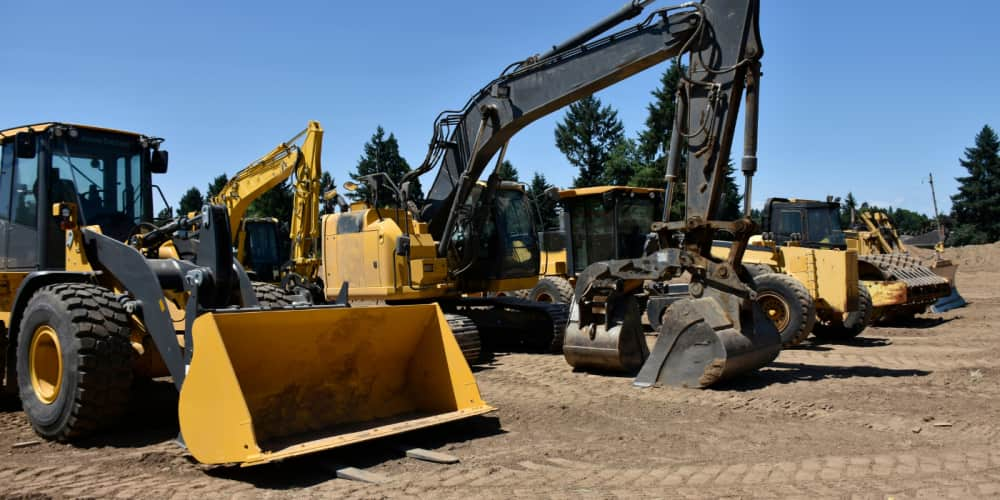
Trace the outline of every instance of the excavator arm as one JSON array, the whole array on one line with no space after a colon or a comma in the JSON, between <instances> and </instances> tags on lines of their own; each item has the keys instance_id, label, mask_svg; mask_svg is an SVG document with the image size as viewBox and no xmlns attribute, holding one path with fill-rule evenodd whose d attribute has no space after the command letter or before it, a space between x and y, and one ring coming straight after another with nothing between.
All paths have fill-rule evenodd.
<instances>
[{"instance_id":1,"label":"excavator arm","mask_svg":"<svg viewBox=\"0 0 1000 500\"><path fill-rule=\"evenodd\" d=\"M295 180L293 186L294 196L292 217L290 223L291 255L295 274L312 278L320 261L314 255L314 244L319 235L318 215L321 184L321 157L323 129L317 121L310 121L307 128L239 172L227 183L211 203L225 206L228 210L233 241L237 243L237 256L240 262L245 262L245 247L240 232L241 224L252 202L293 175ZM295 144L303 138L301 147Z\"/></svg>"},{"instance_id":2,"label":"excavator arm","mask_svg":"<svg viewBox=\"0 0 1000 500\"><path fill-rule=\"evenodd\" d=\"M687 129L696 145L689 194L702 221L718 205L720 180L724 172L745 77L756 72L755 62L762 54L757 25L757 0L709 0L656 10L636 25L600 39L589 41L609 28L640 15L649 1L633 0L616 13L545 54L515 64L472 96L461 111L442 113L435 122L433 137L423 164L403 178L403 183L440 166L418 218L427 223L439 243L438 254L445 255L464 203L489 162L499 151L502 157L507 142L518 131L543 116L671 58L691 53L690 92L683 97L693 118ZM755 120L748 135L756 138Z\"/></svg>"}]
</instances>

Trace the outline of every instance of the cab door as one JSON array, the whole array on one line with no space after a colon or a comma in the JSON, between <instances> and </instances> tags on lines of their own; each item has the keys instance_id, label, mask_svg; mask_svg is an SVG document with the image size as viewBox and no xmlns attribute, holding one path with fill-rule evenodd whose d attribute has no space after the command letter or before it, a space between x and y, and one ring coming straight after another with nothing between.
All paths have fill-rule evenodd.
<instances>
[{"instance_id":1,"label":"cab door","mask_svg":"<svg viewBox=\"0 0 1000 500\"><path fill-rule=\"evenodd\" d=\"M12 270L27 270L36 269L39 263L37 226L38 202L38 153L31 158L19 158L15 151L11 158L13 167L8 174L5 166L3 181L7 186L0 185L0 189L8 199L3 205L7 210L7 224L5 248L6 268ZM21 144L12 149L29 147L27 144ZM35 148L34 137L29 146ZM5 146L4 153L6 158L7 150Z\"/></svg>"},{"instance_id":2,"label":"cab door","mask_svg":"<svg viewBox=\"0 0 1000 500\"><path fill-rule=\"evenodd\" d=\"M7 269L7 257L6 259L8 235L11 228L10 219L10 205L11 179L13 170L14 144L12 138L0 143L0 254L0 268Z\"/></svg>"}]
</instances>

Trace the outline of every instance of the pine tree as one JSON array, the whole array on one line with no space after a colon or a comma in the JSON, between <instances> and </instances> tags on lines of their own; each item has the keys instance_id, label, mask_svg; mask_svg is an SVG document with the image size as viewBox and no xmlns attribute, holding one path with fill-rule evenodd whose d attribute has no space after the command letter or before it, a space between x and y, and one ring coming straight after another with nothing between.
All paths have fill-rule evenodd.
<instances>
[{"instance_id":1,"label":"pine tree","mask_svg":"<svg viewBox=\"0 0 1000 500\"><path fill-rule=\"evenodd\" d=\"M397 140L392 132L386 137L384 128L379 125L371 138L363 147L363 154L359 160L354 173L350 173L350 177L356 182L363 176L381 172L387 173L394 183L399 184L404 174L410 171L409 164L400 154ZM359 182L359 188L348 195L354 200L366 200L382 206L398 206L399 201L392 189L382 185L377 194L377 199L370 198L370 189L365 185ZM418 179L413 179L410 186L410 198L418 202L423 199L423 193Z\"/></svg>"},{"instance_id":2,"label":"pine tree","mask_svg":"<svg viewBox=\"0 0 1000 500\"><path fill-rule=\"evenodd\" d=\"M518 170L508 160L504 160L498 168L496 172L500 179L504 181L520 182Z\"/></svg>"},{"instance_id":3,"label":"pine tree","mask_svg":"<svg viewBox=\"0 0 1000 500\"><path fill-rule=\"evenodd\" d=\"M718 220L729 221L739 219L742 215L741 201L743 197L740 193L735 181L735 169L733 161L730 159L726 166L725 176L722 181L721 191L722 195L715 217Z\"/></svg>"},{"instance_id":4,"label":"pine tree","mask_svg":"<svg viewBox=\"0 0 1000 500\"><path fill-rule=\"evenodd\" d=\"M1000 240L1000 139L997 134L989 125L985 125L975 138L975 146L965 150L965 159L960 160L960 164L968 171L969 175L957 178L960 184L958 194L952 196L952 215L958 225L951 234L950 243L956 245L987 243Z\"/></svg>"},{"instance_id":5,"label":"pine tree","mask_svg":"<svg viewBox=\"0 0 1000 500\"><path fill-rule=\"evenodd\" d=\"M200 191L195 187L191 187L180 199L178 206L179 215L186 216L190 213L200 211L202 207L204 200Z\"/></svg>"},{"instance_id":6,"label":"pine tree","mask_svg":"<svg viewBox=\"0 0 1000 500\"><path fill-rule=\"evenodd\" d=\"M336 185L335 180L329 172L323 172L320 181L320 214L330 214L335 213L337 205L336 203L336 199L325 199L325 194L331 190L336 189Z\"/></svg>"},{"instance_id":7,"label":"pine tree","mask_svg":"<svg viewBox=\"0 0 1000 500\"><path fill-rule=\"evenodd\" d=\"M841 228L850 228L852 217L856 220L858 216L857 213L858 208L857 201L852 192L849 192L844 199L841 205L840 216Z\"/></svg>"},{"instance_id":8,"label":"pine tree","mask_svg":"<svg viewBox=\"0 0 1000 500\"><path fill-rule=\"evenodd\" d=\"M559 224L558 214L556 208L556 202L544 194L546 190L553 186L546 181L545 175L535 172L529 186L528 193L536 205L540 219L541 226L537 229L541 231L558 228Z\"/></svg>"},{"instance_id":9,"label":"pine tree","mask_svg":"<svg viewBox=\"0 0 1000 500\"><path fill-rule=\"evenodd\" d=\"M280 222L287 225L290 224L293 207L294 192L287 179L266 192L251 203L247 210L248 217L271 217L276 218Z\"/></svg>"},{"instance_id":10,"label":"pine tree","mask_svg":"<svg viewBox=\"0 0 1000 500\"><path fill-rule=\"evenodd\" d=\"M646 122L646 129L639 135L639 151L645 162L650 163L660 158L669 145L671 131L674 125L674 120L676 112L675 97L681 78L685 70L685 66L671 63L662 76L659 87L651 92L655 100L647 106L648 116Z\"/></svg>"},{"instance_id":11,"label":"pine tree","mask_svg":"<svg viewBox=\"0 0 1000 500\"><path fill-rule=\"evenodd\" d=\"M574 187L592 186L601 184L602 173L612 151L624 138L624 127L617 114L610 106L602 106L601 101L591 95L570 105L562 122L557 124L555 132L556 145L572 165L580 169L579 176L574 179Z\"/></svg>"},{"instance_id":12,"label":"pine tree","mask_svg":"<svg viewBox=\"0 0 1000 500\"><path fill-rule=\"evenodd\" d=\"M631 139L624 139L614 148L609 156L602 175L602 184L623 186L629 185L636 173L636 171L642 167L642 162L639 154L637 142Z\"/></svg>"},{"instance_id":13,"label":"pine tree","mask_svg":"<svg viewBox=\"0 0 1000 500\"><path fill-rule=\"evenodd\" d=\"M205 195L206 202L213 199L220 193L227 183L228 179L227 175L223 173L212 180L208 186Z\"/></svg>"},{"instance_id":14,"label":"pine tree","mask_svg":"<svg viewBox=\"0 0 1000 500\"><path fill-rule=\"evenodd\" d=\"M666 170L666 157L676 113L675 100L676 92L685 69L684 65L670 64L661 77L660 86L651 92L654 99L647 107L648 114L645 129L639 134L638 151L641 162L628 184L633 186L663 188L666 184L665 178ZM673 202L670 212L670 220L675 221L684 219L685 209L686 158L682 149L674 193Z\"/></svg>"}]
</instances>

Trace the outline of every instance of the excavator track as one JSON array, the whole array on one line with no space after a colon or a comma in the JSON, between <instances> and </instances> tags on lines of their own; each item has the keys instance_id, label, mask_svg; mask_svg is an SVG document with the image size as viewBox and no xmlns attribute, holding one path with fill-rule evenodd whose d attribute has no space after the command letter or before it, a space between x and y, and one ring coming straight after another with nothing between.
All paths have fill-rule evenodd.
<instances>
[{"instance_id":1,"label":"excavator track","mask_svg":"<svg viewBox=\"0 0 1000 500\"><path fill-rule=\"evenodd\" d=\"M939 276L915 258L905 253L893 253L891 254L879 254L858 256L859 260L867 262L875 266L886 280L896 280L904 282L907 287L907 302L902 307L921 306L930 305L937 300L950 294L950 283L945 279Z\"/></svg>"},{"instance_id":2,"label":"excavator track","mask_svg":"<svg viewBox=\"0 0 1000 500\"><path fill-rule=\"evenodd\" d=\"M458 314L445 314L445 317L460 348L467 362L471 365L482 361L482 348L479 331L476 325L471 319L466 316Z\"/></svg>"},{"instance_id":3,"label":"excavator track","mask_svg":"<svg viewBox=\"0 0 1000 500\"><path fill-rule=\"evenodd\" d=\"M485 297L465 298L458 301L448 303L446 309L451 314L456 313L468 318L475 323L486 350L492 350L516 348L561 354L564 334L569 318L569 306L565 304L542 303L519 298L506 296L507 297Z\"/></svg>"}]
</instances>

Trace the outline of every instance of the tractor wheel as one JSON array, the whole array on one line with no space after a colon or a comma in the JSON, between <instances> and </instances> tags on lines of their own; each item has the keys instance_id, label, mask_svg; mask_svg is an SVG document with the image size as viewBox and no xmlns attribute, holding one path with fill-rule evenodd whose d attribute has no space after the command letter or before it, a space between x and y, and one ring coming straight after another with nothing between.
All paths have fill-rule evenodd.
<instances>
[{"instance_id":1,"label":"tractor wheel","mask_svg":"<svg viewBox=\"0 0 1000 500\"><path fill-rule=\"evenodd\" d=\"M750 275L752 277L756 277L761 275L775 272L774 269L767 265L763 264L746 263L742 265Z\"/></svg>"},{"instance_id":2,"label":"tractor wheel","mask_svg":"<svg viewBox=\"0 0 1000 500\"><path fill-rule=\"evenodd\" d=\"M261 282L252 282L254 292L259 304L263 308L278 308L291 305L292 301L284 290L277 286Z\"/></svg>"},{"instance_id":3,"label":"tractor wheel","mask_svg":"<svg viewBox=\"0 0 1000 500\"><path fill-rule=\"evenodd\" d=\"M865 285L859 283L859 300L858 309L843 315L843 319L835 318L829 321L820 321L815 325L813 333L818 339L828 342L843 341L858 337L872 321L874 309L872 303L872 298Z\"/></svg>"},{"instance_id":4,"label":"tractor wheel","mask_svg":"<svg viewBox=\"0 0 1000 500\"><path fill-rule=\"evenodd\" d=\"M19 391L23 409L36 433L45 438L63 441L84 436L113 423L126 409L132 378L130 332L129 316L112 291L96 285L81 283L67 283L43 287L33 295L26 307L17 340L17 370Z\"/></svg>"},{"instance_id":5,"label":"tractor wheel","mask_svg":"<svg viewBox=\"0 0 1000 500\"><path fill-rule=\"evenodd\" d=\"M546 276L541 278L529 293L528 298L533 301L542 302L568 304L572 302L574 293L574 288L565 278L558 276Z\"/></svg>"},{"instance_id":6,"label":"tractor wheel","mask_svg":"<svg viewBox=\"0 0 1000 500\"><path fill-rule=\"evenodd\" d=\"M807 338L812 331L816 319L815 305L807 289L797 280L791 276L784 274L771 272L758 275L754 279L757 290L757 301L765 314L775 325L780 335L783 347L788 347L797 345Z\"/></svg>"}]
</instances>

